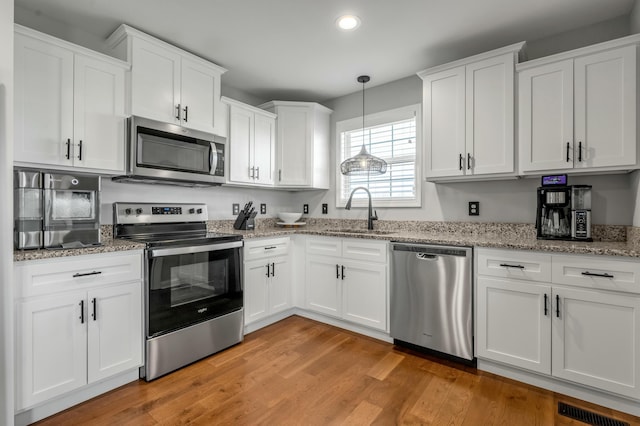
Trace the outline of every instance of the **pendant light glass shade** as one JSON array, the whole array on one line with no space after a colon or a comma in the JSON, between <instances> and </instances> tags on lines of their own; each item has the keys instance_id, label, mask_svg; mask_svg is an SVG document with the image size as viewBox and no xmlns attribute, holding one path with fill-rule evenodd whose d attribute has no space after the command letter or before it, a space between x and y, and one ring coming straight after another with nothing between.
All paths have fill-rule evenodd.
<instances>
[{"instance_id":1,"label":"pendant light glass shade","mask_svg":"<svg viewBox=\"0 0 640 426\"><path fill-rule=\"evenodd\" d=\"M341 173L344 175L380 175L386 173L387 167L387 163L382 159L368 153L364 142L365 120L365 107L364 86L366 82L370 81L370 76L358 76L357 81L363 84L362 95L363 109L363 113L362 117L363 121L363 143L360 152L356 155L343 161L340 166Z\"/></svg>"}]
</instances>

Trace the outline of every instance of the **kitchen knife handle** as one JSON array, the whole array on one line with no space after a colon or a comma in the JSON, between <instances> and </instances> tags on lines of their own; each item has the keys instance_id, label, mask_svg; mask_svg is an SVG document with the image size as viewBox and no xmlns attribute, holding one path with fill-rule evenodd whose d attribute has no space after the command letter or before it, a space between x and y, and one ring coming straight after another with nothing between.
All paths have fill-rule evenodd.
<instances>
[{"instance_id":1,"label":"kitchen knife handle","mask_svg":"<svg viewBox=\"0 0 640 426\"><path fill-rule=\"evenodd\" d=\"M461 152L459 155L459 170L463 170L463 156Z\"/></svg>"},{"instance_id":2,"label":"kitchen knife handle","mask_svg":"<svg viewBox=\"0 0 640 426\"><path fill-rule=\"evenodd\" d=\"M66 155L66 159L70 159L70 150L71 142L70 138L68 138L66 144L67 150Z\"/></svg>"},{"instance_id":3,"label":"kitchen knife handle","mask_svg":"<svg viewBox=\"0 0 640 426\"><path fill-rule=\"evenodd\" d=\"M184 121L185 123L188 122L188 106L185 106L183 110L184 112Z\"/></svg>"},{"instance_id":4,"label":"kitchen knife handle","mask_svg":"<svg viewBox=\"0 0 640 426\"><path fill-rule=\"evenodd\" d=\"M82 144L83 144L82 140L80 140L78 146L79 146L79 150L78 159L79 160L81 161L82 159Z\"/></svg>"},{"instance_id":5,"label":"kitchen knife handle","mask_svg":"<svg viewBox=\"0 0 640 426\"><path fill-rule=\"evenodd\" d=\"M81 311L79 319L81 320L81 324L84 324L84 300L81 300L79 304Z\"/></svg>"},{"instance_id":6,"label":"kitchen knife handle","mask_svg":"<svg viewBox=\"0 0 640 426\"><path fill-rule=\"evenodd\" d=\"M570 160L570 142L567 142L566 149L566 162L569 162Z\"/></svg>"},{"instance_id":7,"label":"kitchen knife handle","mask_svg":"<svg viewBox=\"0 0 640 426\"><path fill-rule=\"evenodd\" d=\"M95 322L97 319L97 303L96 298L93 298L91 304L92 302L92 312L93 310L92 317Z\"/></svg>"}]
</instances>

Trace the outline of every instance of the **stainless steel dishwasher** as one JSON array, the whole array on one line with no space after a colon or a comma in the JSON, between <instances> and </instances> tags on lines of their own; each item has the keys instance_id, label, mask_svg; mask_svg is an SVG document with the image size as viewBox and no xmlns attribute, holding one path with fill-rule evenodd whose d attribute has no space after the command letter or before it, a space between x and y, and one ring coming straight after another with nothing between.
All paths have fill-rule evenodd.
<instances>
[{"instance_id":1,"label":"stainless steel dishwasher","mask_svg":"<svg viewBox=\"0 0 640 426\"><path fill-rule=\"evenodd\" d=\"M397 344L407 343L457 357L469 361L474 360L473 345L472 275L472 248L447 246L397 243L393 242L392 247L392 270L390 320L391 336Z\"/></svg>"}]
</instances>

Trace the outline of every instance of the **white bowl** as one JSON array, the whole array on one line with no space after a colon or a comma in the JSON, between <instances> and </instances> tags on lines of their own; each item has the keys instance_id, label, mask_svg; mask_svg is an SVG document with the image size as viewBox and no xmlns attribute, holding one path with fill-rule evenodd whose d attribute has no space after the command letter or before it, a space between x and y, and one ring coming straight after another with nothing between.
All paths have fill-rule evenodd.
<instances>
[{"instance_id":1,"label":"white bowl","mask_svg":"<svg viewBox=\"0 0 640 426\"><path fill-rule=\"evenodd\" d=\"M293 212L280 212L279 214L278 212L278 216L282 221L283 222L289 224L294 223L301 218L302 214L303 213Z\"/></svg>"}]
</instances>

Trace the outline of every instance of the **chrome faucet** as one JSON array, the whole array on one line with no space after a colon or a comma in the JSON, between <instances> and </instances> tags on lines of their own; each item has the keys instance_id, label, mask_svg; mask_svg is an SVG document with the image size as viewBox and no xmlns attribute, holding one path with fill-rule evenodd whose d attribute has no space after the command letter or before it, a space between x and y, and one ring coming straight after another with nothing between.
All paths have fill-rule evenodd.
<instances>
[{"instance_id":1,"label":"chrome faucet","mask_svg":"<svg viewBox=\"0 0 640 426\"><path fill-rule=\"evenodd\" d=\"M372 206L372 198L370 192L367 188L363 187L356 187L351 193L347 203L345 206L345 210L350 210L353 196L356 191L361 189L366 191L369 200L368 207L368 221L367 230L373 230L373 221L378 220L377 213L373 211Z\"/></svg>"}]
</instances>

